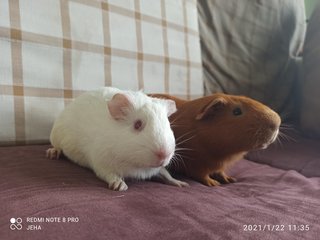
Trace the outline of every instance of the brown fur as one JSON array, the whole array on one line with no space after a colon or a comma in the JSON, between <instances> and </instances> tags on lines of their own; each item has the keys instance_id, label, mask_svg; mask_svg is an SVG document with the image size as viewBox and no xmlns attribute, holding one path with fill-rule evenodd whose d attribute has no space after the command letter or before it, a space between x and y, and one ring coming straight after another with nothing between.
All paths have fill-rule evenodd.
<instances>
[{"instance_id":1,"label":"brown fur","mask_svg":"<svg viewBox=\"0 0 320 240\"><path fill-rule=\"evenodd\" d=\"M215 186L221 183L227 183L234 182L235 179L226 175L225 170L231 163L242 158L249 151L268 146L274 139L275 133L279 128L281 120L277 113L261 103L247 97L228 95L219 93L190 101L182 100L166 94L153 94L152 97L165 98L175 100L178 109L176 113L170 116L170 122L176 138L178 157L171 166L172 170L190 177L208 186ZM241 109L242 114L238 115L234 115L233 111L240 112L237 108Z\"/></svg>"}]
</instances>

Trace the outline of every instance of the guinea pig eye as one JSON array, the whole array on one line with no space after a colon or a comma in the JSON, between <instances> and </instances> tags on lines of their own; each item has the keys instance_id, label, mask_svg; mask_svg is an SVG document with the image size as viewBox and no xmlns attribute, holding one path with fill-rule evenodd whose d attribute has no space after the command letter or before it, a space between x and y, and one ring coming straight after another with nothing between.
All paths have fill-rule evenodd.
<instances>
[{"instance_id":1,"label":"guinea pig eye","mask_svg":"<svg viewBox=\"0 0 320 240\"><path fill-rule=\"evenodd\" d=\"M234 116L238 116L242 114L242 112L241 108L237 107L238 108L233 109L233 114Z\"/></svg>"},{"instance_id":2,"label":"guinea pig eye","mask_svg":"<svg viewBox=\"0 0 320 240\"><path fill-rule=\"evenodd\" d=\"M134 129L138 131L141 131L142 130L142 126L143 124L141 120L136 120L134 123Z\"/></svg>"}]
</instances>

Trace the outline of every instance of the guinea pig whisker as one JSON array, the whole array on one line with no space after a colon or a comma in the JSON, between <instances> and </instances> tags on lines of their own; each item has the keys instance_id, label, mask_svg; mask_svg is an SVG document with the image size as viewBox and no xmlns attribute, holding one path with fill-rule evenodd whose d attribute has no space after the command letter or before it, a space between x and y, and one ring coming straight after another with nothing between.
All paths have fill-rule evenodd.
<instances>
[{"instance_id":1,"label":"guinea pig whisker","mask_svg":"<svg viewBox=\"0 0 320 240\"><path fill-rule=\"evenodd\" d=\"M176 143L176 146L178 146L194 138L195 136L196 135L190 137L186 139L185 139L182 141Z\"/></svg>"},{"instance_id":2,"label":"guinea pig whisker","mask_svg":"<svg viewBox=\"0 0 320 240\"><path fill-rule=\"evenodd\" d=\"M279 131L279 135L278 133L279 137L280 137L284 140L286 140L288 142L297 142L297 140L293 137L287 134L282 131Z\"/></svg>"},{"instance_id":3,"label":"guinea pig whisker","mask_svg":"<svg viewBox=\"0 0 320 240\"><path fill-rule=\"evenodd\" d=\"M177 120L177 118L175 119L173 119L170 123L171 127Z\"/></svg>"},{"instance_id":4,"label":"guinea pig whisker","mask_svg":"<svg viewBox=\"0 0 320 240\"><path fill-rule=\"evenodd\" d=\"M182 124L170 124L171 128L174 129L185 127L188 125Z\"/></svg>"},{"instance_id":5,"label":"guinea pig whisker","mask_svg":"<svg viewBox=\"0 0 320 240\"><path fill-rule=\"evenodd\" d=\"M178 166L178 160L176 155L174 155L171 160L168 166L169 167L173 166L175 168L179 167Z\"/></svg>"},{"instance_id":6,"label":"guinea pig whisker","mask_svg":"<svg viewBox=\"0 0 320 240\"><path fill-rule=\"evenodd\" d=\"M176 151L186 151L184 150L190 151L194 151L194 149L186 148L176 148Z\"/></svg>"},{"instance_id":7,"label":"guinea pig whisker","mask_svg":"<svg viewBox=\"0 0 320 240\"><path fill-rule=\"evenodd\" d=\"M277 140L278 140L278 142L283 150L284 147L284 142L288 142L288 141L283 135L279 133L279 136Z\"/></svg>"},{"instance_id":8,"label":"guinea pig whisker","mask_svg":"<svg viewBox=\"0 0 320 240\"><path fill-rule=\"evenodd\" d=\"M290 129L295 127L291 124L285 123L281 123L280 128L290 128Z\"/></svg>"},{"instance_id":9,"label":"guinea pig whisker","mask_svg":"<svg viewBox=\"0 0 320 240\"><path fill-rule=\"evenodd\" d=\"M297 134L298 132L295 127L291 124L283 124L283 122L280 126L279 130L283 132L285 132Z\"/></svg>"},{"instance_id":10,"label":"guinea pig whisker","mask_svg":"<svg viewBox=\"0 0 320 240\"><path fill-rule=\"evenodd\" d=\"M187 159L192 160L192 158L183 154L184 153L177 153L178 156L183 159Z\"/></svg>"},{"instance_id":11,"label":"guinea pig whisker","mask_svg":"<svg viewBox=\"0 0 320 240\"><path fill-rule=\"evenodd\" d=\"M283 132L295 132L296 130L295 129L290 127L280 126L279 130Z\"/></svg>"},{"instance_id":12,"label":"guinea pig whisker","mask_svg":"<svg viewBox=\"0 0 320 240\"><path fill-rule=\"evenodd\" d=\"M294 129L294 128L291 124L287 124L283 123L280 125L280 128L285 129Z\"/></svg>"},{"instance_id":13,"label":"guinea pig whisker","mask_svg":"<svg viewBox=\"0 0 320 240\"><path fill-rule=\"evenodd\" d=\"M182 115L178 115L177 117L170 122L170 124L173 124L182 117Z\"/></svg>"},{"instance_id":14,"label":"guinea pig whisker","mask_svg":"<svg viewBox=\"0 0 320 240\"><path fill-rule=\"evenodd\" d=\"M175 154L171 159L168 165L169 168L172 164L174 168L175 167L177 166L176 161L177 160Z\"/></svg>"},{"instance_id":15,"label":"guinea pig whisker","mask_svg":"<svg viewBox=\"0 0 320 240\"><path fill-rule=\"evenodd\" d=\"M184 162L183 157L181 154L175 153L176 157L177 155L177 161L176 162L178 169L181 164L185 169L187 168ZM179 157L179 161L178 159Z\"/></svg>"},{"instance_id":16,"label":"guinea pig whisker","mask_svg":"<svg viewBox=\"0 0 320 240\"><path fill-rule=\"evenodd\" d=\"M180 140L189 134L193 133L194 131L195 130L190 130L192 131L189 131L183 134L176 139L176 142L180 142L178 141Z\"/></svg>"},{"instance_id":17,"label":"guinea pig whisker","mask_svg":"<svg viewBox=\"0 0 320 240\"><path fill-rule=\"evenodd\" d=\"M179 160L178 159L182 160L182 159L181 155L176 152L175 153L174 155L175 159Z\"/></svg>"},{"instance_id":18,"label":"guinea pig whisker","mask_svg":"<svg viewBox=\"0 0 320 240\"><path fill-rule=\"evenodd\" d=\"M278 135L278 136L275 141L275 146L280 146L280 150L281 149L285 148L283 147L282 136L280 135L280 131Z\"/></svg>"}]
</instances>

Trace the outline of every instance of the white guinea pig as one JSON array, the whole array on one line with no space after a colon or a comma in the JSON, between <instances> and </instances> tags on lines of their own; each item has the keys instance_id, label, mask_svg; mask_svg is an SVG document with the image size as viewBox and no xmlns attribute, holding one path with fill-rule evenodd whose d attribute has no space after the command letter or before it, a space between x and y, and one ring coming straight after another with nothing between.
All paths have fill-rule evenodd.
<instances>
[{"instance_id":1,"label":"white guinea pig","mask_svg":"<svg viewBox=\"0 0 320 240\"><path fill-rule=\"evenodd\" d=\"M88 92L80 96L67 106L56 120L51 131L50 140L53 147L47 150L47 158L57 158L62 153L75 163L92 169L100 179L108 183L109 189L122 191L128 188L123 179L128 177L132 178L145 179L157 176L168 184L186 187L187 183L173 179L164 167L168 165L175 152L175 139L167 117L176 111L175 101L151 98L141 92L123 91L115 88L105 87L96 91Z\"/></svg>"}]
</instances>

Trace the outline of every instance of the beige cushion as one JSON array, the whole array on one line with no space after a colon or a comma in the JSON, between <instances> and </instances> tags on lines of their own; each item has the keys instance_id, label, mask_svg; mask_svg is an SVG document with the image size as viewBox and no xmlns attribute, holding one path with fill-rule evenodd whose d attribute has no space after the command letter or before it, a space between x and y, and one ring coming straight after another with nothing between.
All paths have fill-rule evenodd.
<instances>
[{"instance_id":1,"label":"beige cushion","mask_svg":"<svg viewBox=\"0 0 320 240\"><path fill-rule=\"evenodd\" d=\"M63 1L51 0L33 0L31 1L0 1L0 144L18 144L47 142L54 119L73 98L83 92L105 86L113 86L118 88L135 90L142 89L146 92L168 93L182 97L193 98L203 95L202 69L200 52L196 0L151 1L147 0L135 1L83 1L67 0Z\"/></svg>"},{"instance_id":2,"label":"beige cushion","mask_svg":"<svg viewBox=\"0 0 320 240\"><path fill-rule=\"evenodd\" d=\"M320 71L320 30L319 26L320 20L320 4L318 4L310 19L307 30L306 38L304 47L303 60L303 69L304 75L302 85L300 120L303 131L309 135L314 136L320 137Z\"/></svg>"},{"instance_id":3,"label":"beige cushion","mask_svg":"<svg viewBox=\"0 0 320 240\"><path fill-rule=\"evenodd\" d=\"M293 94L299 62L297 57L302 46L306 26L305 21L304 0L225 0L198 0L200 32L204 72L205 90L207 95L216 92L222 92L249 96L266 104L281 114L283 118L288 117L294 108Z\"/></svg>"}]
</instances>

